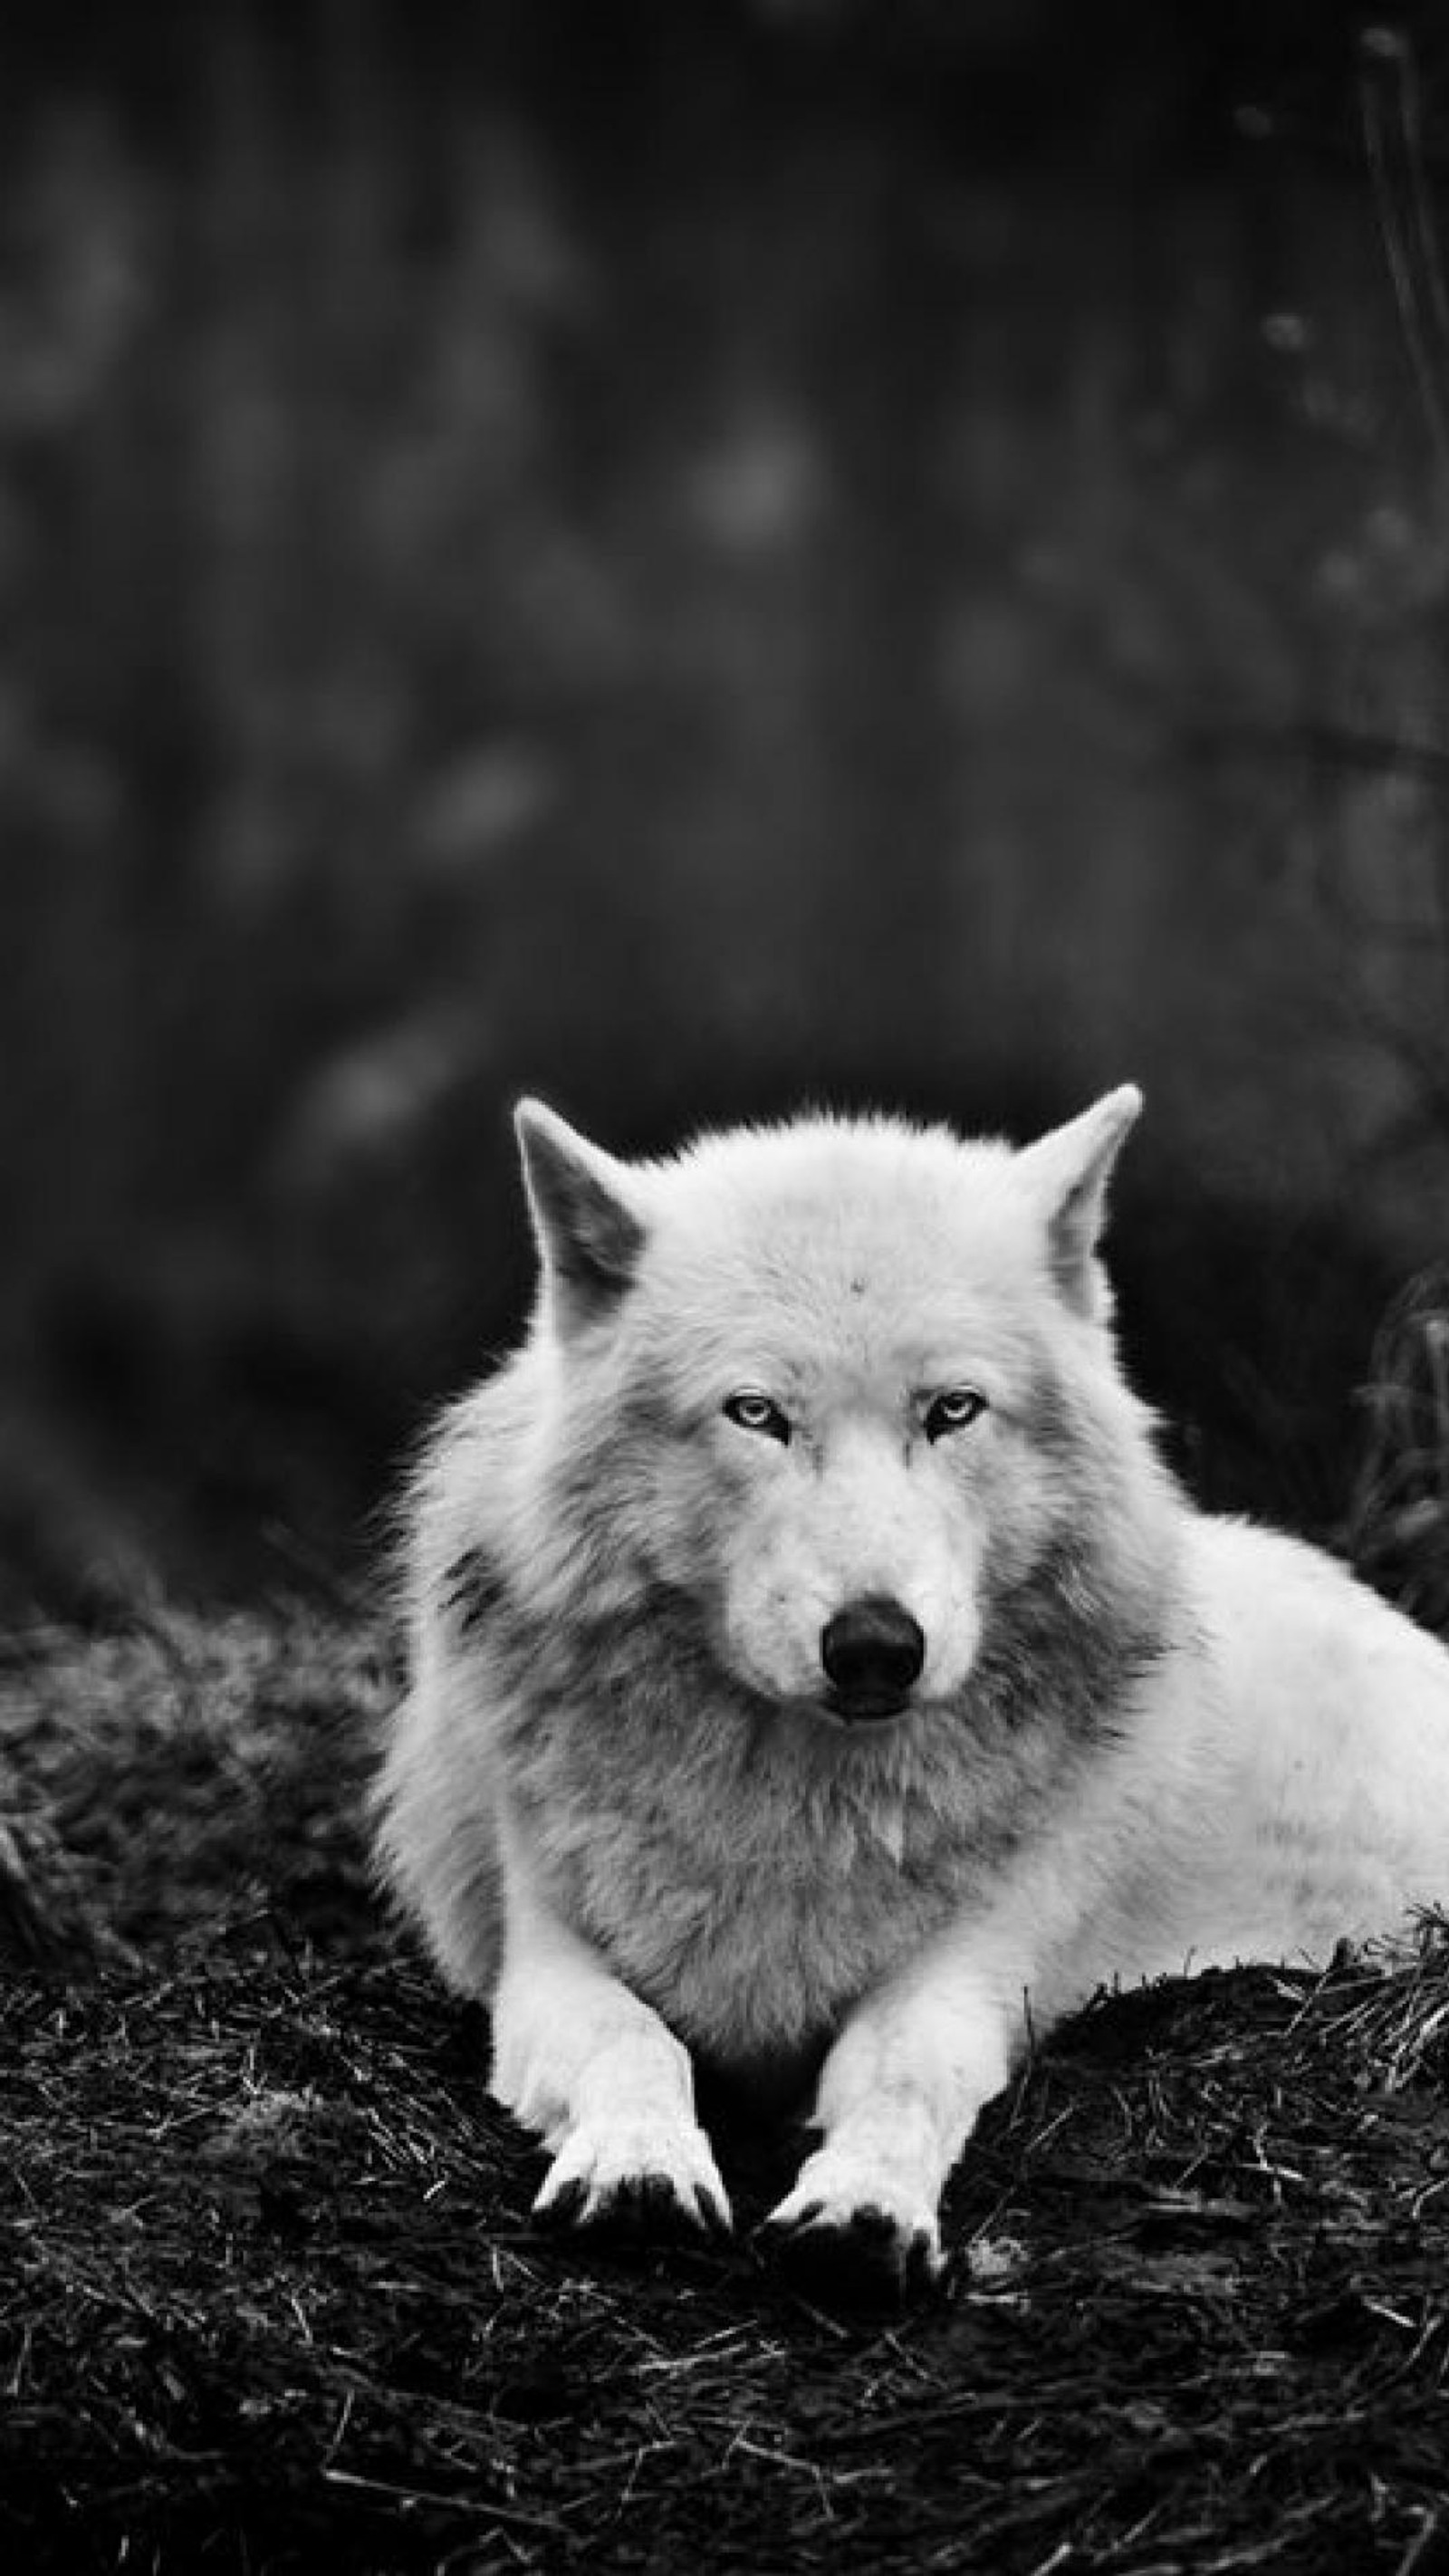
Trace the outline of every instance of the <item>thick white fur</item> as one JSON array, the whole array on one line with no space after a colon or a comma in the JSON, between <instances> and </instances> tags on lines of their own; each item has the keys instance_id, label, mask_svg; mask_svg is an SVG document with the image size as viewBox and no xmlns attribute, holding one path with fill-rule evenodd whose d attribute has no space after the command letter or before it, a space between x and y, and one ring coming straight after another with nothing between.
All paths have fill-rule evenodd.
<instances>
[{"instance_id":1,"label":"thick white fur","mask_svg":"<svg viewBox=\"0 0 1449 2576\"><path fill-rule=\"evenodd\" d=\"M781 2229L846 2228L867 2210L934 2262L941 2185L1024 2040L1102 1985L1243 1958L1325 1958L1338 1938L1399 1929L1409 1906L1449 1896L1449 1654L1322 1555L1290 1538L1196 1513L1157 1462L1148 1419L1119 1374L1095 1243L1111 1161L1140 1103L1127 1089L1025 1152L886 1122L819 1121L707 1138L670 1164L622 1166L533 1105L519 1114L543 1277L528 1345L444 1421L417 1479L412 1517L413 1679L380 1782L380 1853L450 1981L492 2002L495 2090L551 2153L540 2202L589 2219L650 2178L692 2218L724 2216L726 2194L693 2109L691 2051L777 2089L814 2080L819 2144L775 2218ZM845 1724L824 1706L820 1630L847 1601L887 1593L917 1619L926 1657L910 1708L877 1724ZM930 1394L966 1385L988 1398L978 1421L933 1441L923 1427ZM767 1393L790 1422L789 1443L738 1426L721 1408L741 1388Z\"/></svg>"}]
</instances>

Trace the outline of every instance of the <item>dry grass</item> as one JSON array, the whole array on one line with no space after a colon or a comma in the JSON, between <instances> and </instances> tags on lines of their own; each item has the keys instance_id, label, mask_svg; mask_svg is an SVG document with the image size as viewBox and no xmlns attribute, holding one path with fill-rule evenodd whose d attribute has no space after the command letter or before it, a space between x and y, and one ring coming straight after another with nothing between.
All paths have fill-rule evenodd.
<instances>
[{"instance_id":1,"label":"dry grass","mask_svg":"<svg viewBox=\"0 0 1449 2576\"><path fill-rule=\"evenodd\" d=\"M295 1605L269 1615L241 1613L209 1621L179 1614L150 1614L125 1633L90 1639L64 1630L21 1630L0 1652L0 1762L6 1814L43 1887L45 1909L70 1943L152 1954L186 1933L256 1916L276 1903L302 1933L358 1940L372 1912L358 1803L379 1722L396 1689L396 1668L388 1641L360 1624L351 1631Z\"/></svg>"},{"instance_id":2,"label":"dry grass","mask_svg":"<svg viewBox=\"0 0 1449 2576\"><path fill-rule=\"evenodd\" d=\"M956 2275L945 2299L911 2318L848 2324L809 2307L759 2260L749 2240L796 2148L721 2098L709 2110L746 2231L732 2249L610 2256L532 2234L533 2151L486 2101L481 2021L449 2003L376 1912L367 1889L357 1796L391 1667L378 1642L282 1614L207 1627L181 1619L89 1645L59 1635L14 1649L3 1728L37 1874L59 1858L71 1932L107 1934L96 1964L14 1974L0 2006L0 2386L0 2553L28 2569L352 2570L982 2568L1014 2576L1400 2568L1431 2563L1449 2396L1449 1931L1433 1919L1400 1957L1343 1959L1325 1976L1254 1970L1102 2002L1057 2036L991 2114L949 2197Z\"/></svg>"}]
</instances>

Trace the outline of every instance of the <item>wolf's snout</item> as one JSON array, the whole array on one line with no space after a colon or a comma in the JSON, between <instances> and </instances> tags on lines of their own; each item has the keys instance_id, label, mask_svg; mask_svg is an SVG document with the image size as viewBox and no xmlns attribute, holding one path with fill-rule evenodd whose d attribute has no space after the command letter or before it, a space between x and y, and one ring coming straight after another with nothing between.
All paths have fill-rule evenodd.
<instances>
[{"instance_id":1,"label":"wolf's snout","mask_svg":"<svg viewBox=\"0 0 1449 2576\"><path fill-rule=\"evenodd\" d=\"M867 1596L850 1603L830 1619L820 1634L821 1663L832 1686L832 1702L846 1718L870 1719L898 1714L924 1666L925 1638L920 1625L903 1606L888 1596Z\"/></svg>"}]
</instances>

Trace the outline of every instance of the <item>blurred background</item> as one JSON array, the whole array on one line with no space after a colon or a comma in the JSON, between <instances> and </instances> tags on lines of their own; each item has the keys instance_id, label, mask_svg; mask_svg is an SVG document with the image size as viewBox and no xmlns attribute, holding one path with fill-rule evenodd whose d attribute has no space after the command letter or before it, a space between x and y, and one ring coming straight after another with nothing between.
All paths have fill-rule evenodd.
<instances>
[{"instance_id":1,"label":"blurred background","mask_svg":"<svg viewBox=\"0 0 1449 2576\"><path fill-rule=\"evenodd\" d=\"M1181 1417L1173 1451L1201 1496L1334 1534L1362 1477L1374 1332L1401 1283L1449 1252L1449 27L1434 4L1379 18L1319 0L523 0L248 0L43 10L10 0L0 36L0 1609L105 1619L164 1591L205 1598L314 1585L366 1596L388 1481L427 1410L515 1335L530 1275L506 1110L528 1086L620 1150L660 1148L700 1121L867 1101L1023 1135L1127 1076L1149 1092L1116 1225L1125 1337L1138 1384Z\"/></svg>"}]
</instances>

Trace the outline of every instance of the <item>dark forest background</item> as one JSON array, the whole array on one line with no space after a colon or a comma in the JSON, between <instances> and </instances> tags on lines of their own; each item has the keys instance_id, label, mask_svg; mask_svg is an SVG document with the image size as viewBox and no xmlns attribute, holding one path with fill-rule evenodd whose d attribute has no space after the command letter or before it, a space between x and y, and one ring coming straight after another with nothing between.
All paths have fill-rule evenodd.
<instances>
[{"instance_id":1,"label":"dark forest background","mask_svg":"<svg viewBox=\"0 0 1449 2576\"><path fill-rule=\"evenodd\" d=\"M470 6L224 5L5 11L0 75L0 1603L105 1617L155 1593L370 1583L380 1498L424 1412L515 1332L530 1272L505 1112L528 1086L621 1149L660 1148L700 1121L869 1101L1022 1133L1129 1075L1149 1090L1117 1225L1126 1339L1138 1382L1182 1418L1175 1451L1201 1494L1332 1534L1348 1507L1375 1323L1404 1278L1449 1251L1449 296L1445 284L1449 31L1429 5L1384 19L1310 0L1203 8L1135 0L473 0Z\"/></svg>"}]
</instances>

